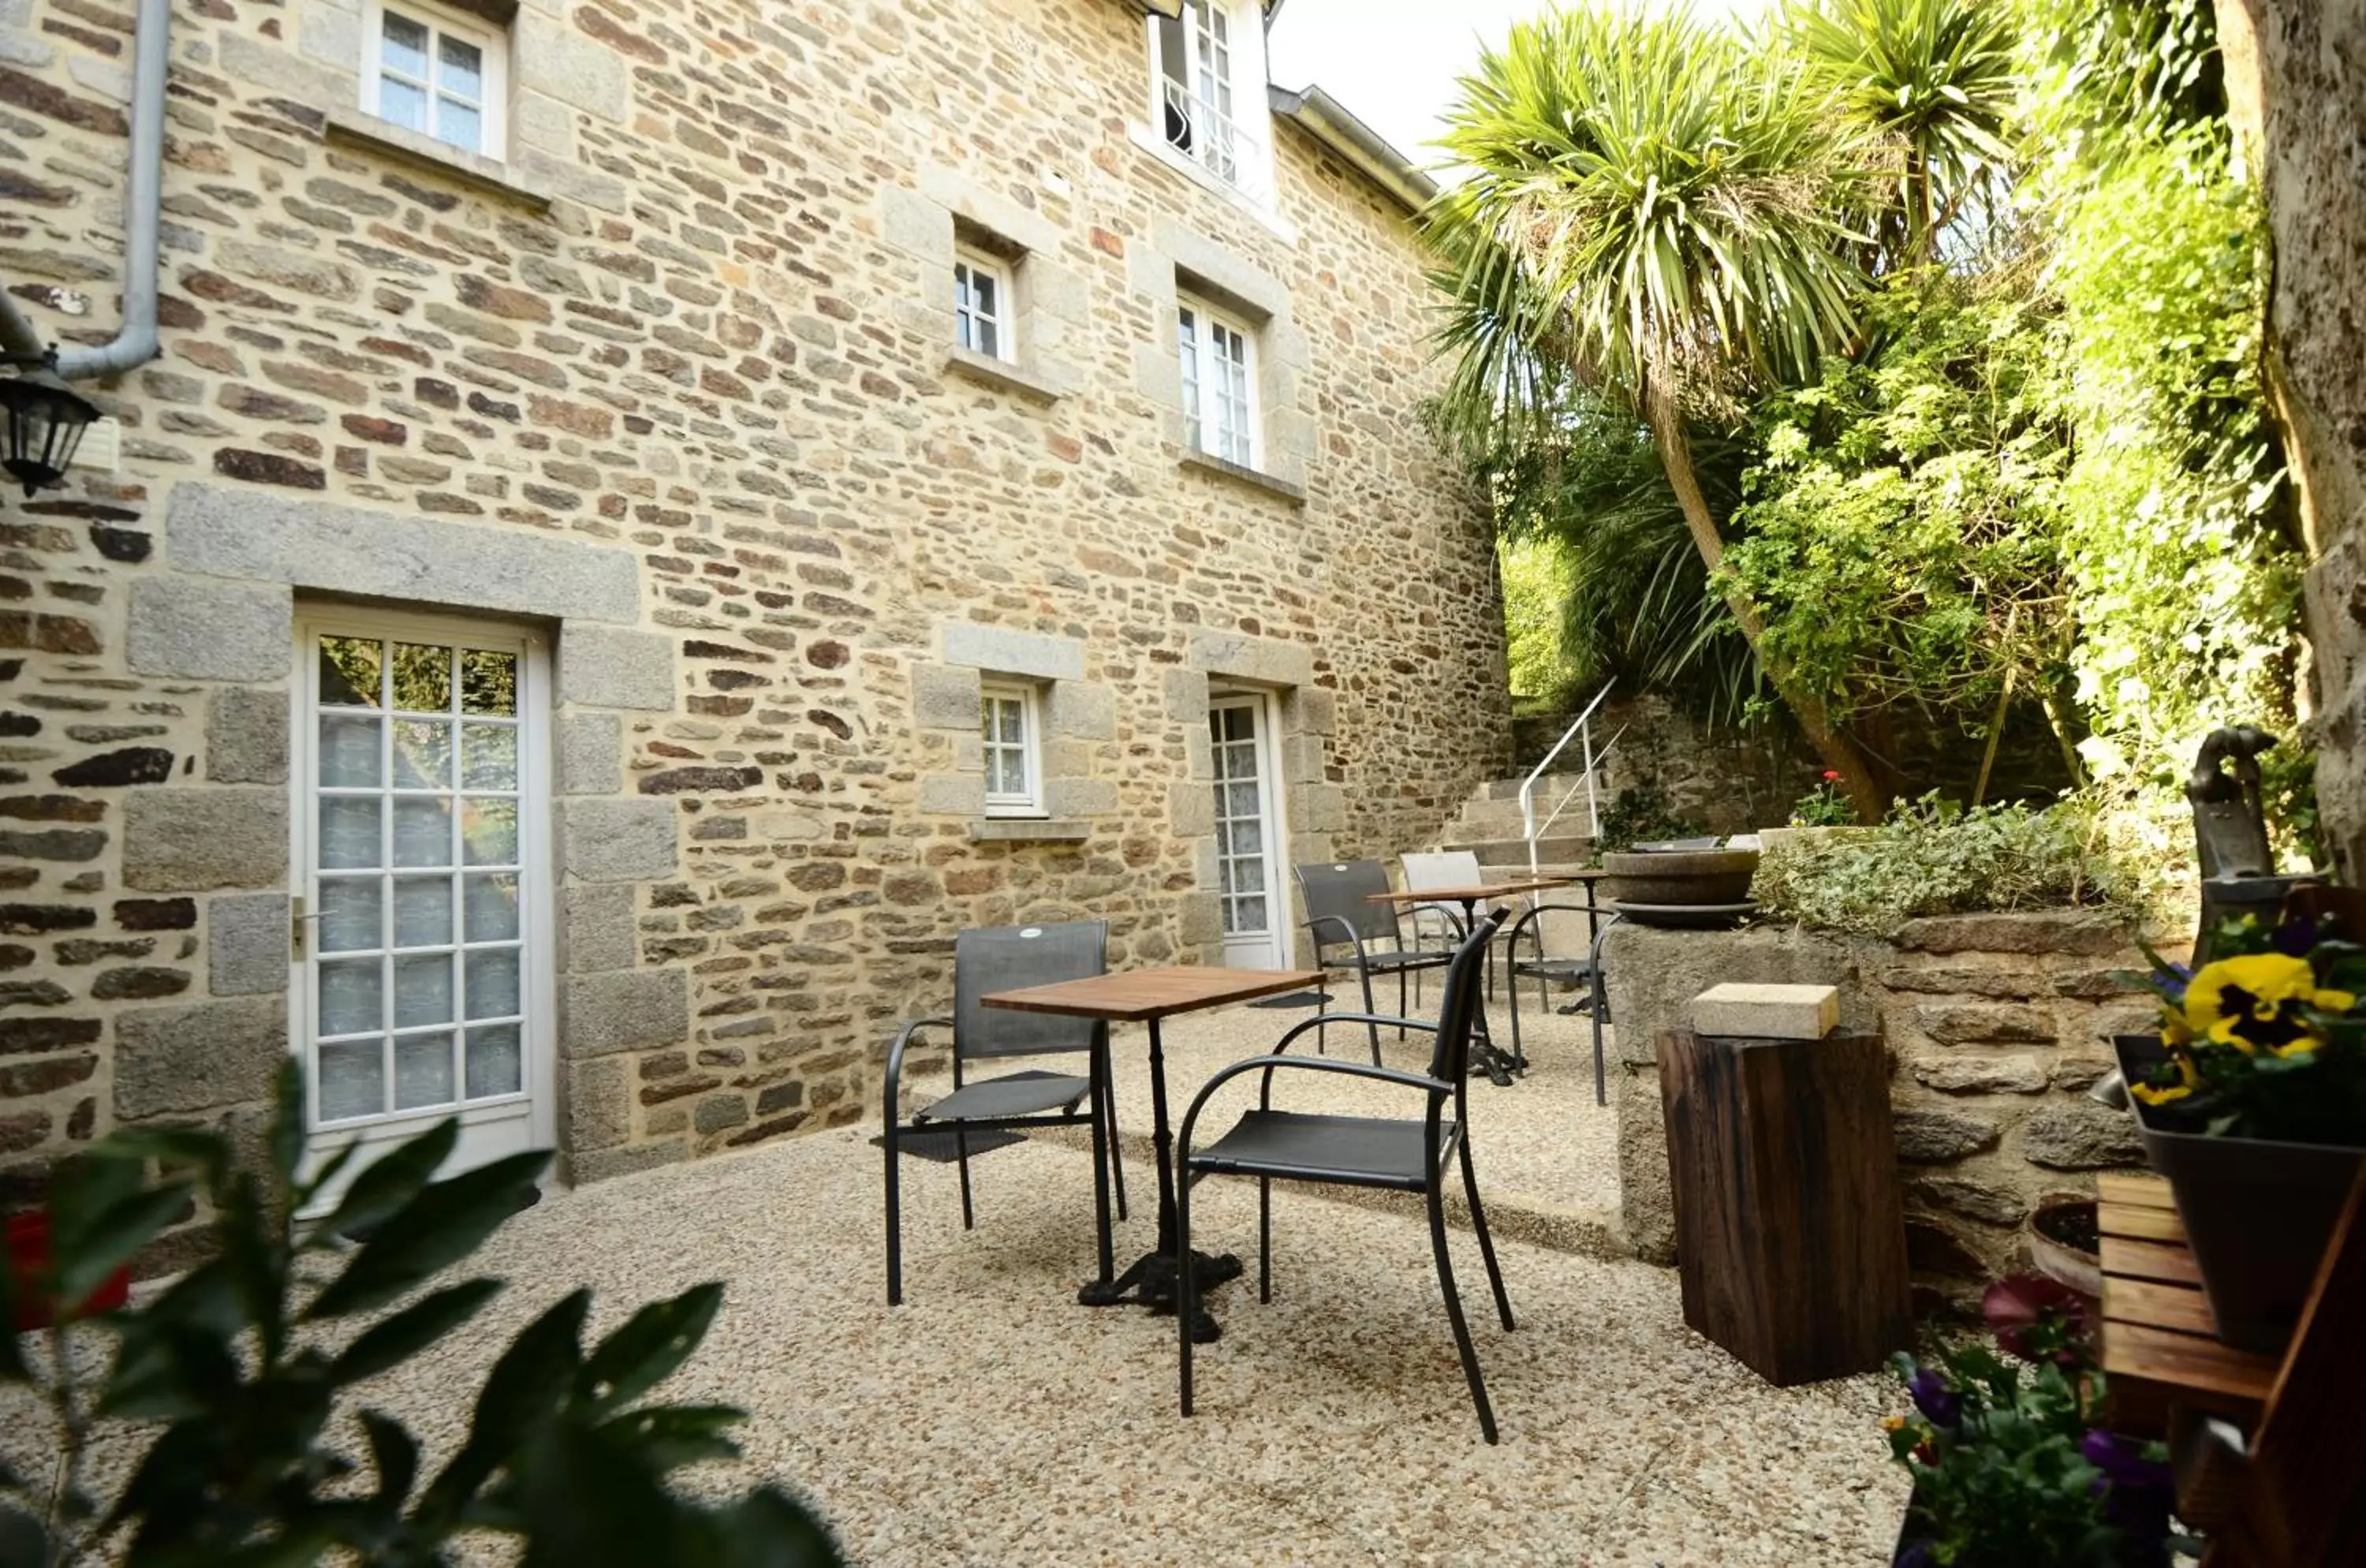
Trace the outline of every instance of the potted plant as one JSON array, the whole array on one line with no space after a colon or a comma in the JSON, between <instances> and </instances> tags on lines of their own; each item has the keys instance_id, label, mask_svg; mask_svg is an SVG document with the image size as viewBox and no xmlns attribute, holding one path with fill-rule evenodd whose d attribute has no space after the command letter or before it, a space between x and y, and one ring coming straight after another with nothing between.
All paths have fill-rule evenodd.
<instances>
[{"instance_id":1,"label":"potted plant","mask_svg":"<svg viewBox=\"0 0 2366 1568\"><path fill-rule=\"evenodd\" d=\"M1977 1344L1944 1346L1925 1360L1902 1353L1892 1359L1912 1402L1913 1412L1885 1421L1893 1458L1913 1476L1914 1489L1894 1560L1898 1568L2158 1568L2169 1561L2174 1486L2162 1445L2135 1445L2098 1426L2105 1390L2093 1359L2084 1304L2075 1293L2049 1280L2023 1276L1991 1285L1983 1305L1998 1348Z\"/></svg>"},{"instance_id":2,"label":"potted plant","mask_svg":"<svg viewBox=\"0 0 2366 1568\"><path fill-rule=\"evenodd\" d=\"M2210 962L2192 973L2153 953L2150 980L2162 995L2163 1026L2159 1036L2121 1036L2115 1042L2149 1161L2169 1181L2222 1338L2237 1347L2274 1355L2288 1341L2366 1147L2366 948L2330 937L2331 924L2301 916L2269 926L2247 917L2219 928Z\"/></svg>"}]
</instances>

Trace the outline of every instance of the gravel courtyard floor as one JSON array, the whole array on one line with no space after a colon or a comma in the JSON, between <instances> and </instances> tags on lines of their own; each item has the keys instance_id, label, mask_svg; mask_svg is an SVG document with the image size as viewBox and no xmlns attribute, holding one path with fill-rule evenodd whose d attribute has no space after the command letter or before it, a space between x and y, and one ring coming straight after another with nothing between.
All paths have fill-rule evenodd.
<instances>
[{"instance_id":1,"label":"gravel courtyard floor","mask_svg":"<svg viewBox=\"0 0 2366 1568\"><path fill-rule=\"evenodd\" d=\"M1089 1166L1079 1151L1036 1139L975 1161L978 1229L962 1233L953 1167L907 1159L905 1182L907 1307L884 1306L880 1159L866 1124L552 1195L503 1229L475 1264L513 1282L479 1322L417 1363L359 1392L410 1421L435 1454L456 1446L473 1390L514 1327L579 1284L598 1290L597 1332L645 1300L719 1277L729 1292L703 1351L662 1390L670 1400L734 1402L749 1409L741 1462L701 1472L702 1489L774 1479L813 1500L858 1562L884 1568L1028 1564L1884 1564L1906 1499L1876 1425L1895 1399L1879 1376L1775 1391L1684 1326L1673 1272L1515 1239L1498 1241L1518 1331L1494 1325L1474 1241L1451 1235L1504 1443L1483 1444L1459 1371L1419 1217L1277 1190L1274 1302L1259 1305L1251 1276L1212 1295L1225 1337L1200 1355L1198 1416L1176 1414L1174 1319L1074 1303L1092 1264ZM1491 1213L1524 1190L1572 1204L1601 1200L1608 1114L1594 1111L1582 1028L1547 1052L1521 1088L1470 1091ZM1295 1014L1243 1010L1189 1021L1173 1032L1169 1072L1179 1103L1216 1064L1265 1048ZM1195 1200L1198 1239L1211 1251L1254 1247L1255 1196L1247 1183L1209 1182ZM1116 1044L1129 1139L1149 1128L1140 1032ZM1133 1159L1133 1216L1119 1236L1121 1263L1155 1235L1152 1168ZM0 1402L0 1450L17 1450L31 1428L15 1401ZM120 1478L134 1450L121 1433L104 1438L98 1478Z\"/></svg>"}]
</instances>

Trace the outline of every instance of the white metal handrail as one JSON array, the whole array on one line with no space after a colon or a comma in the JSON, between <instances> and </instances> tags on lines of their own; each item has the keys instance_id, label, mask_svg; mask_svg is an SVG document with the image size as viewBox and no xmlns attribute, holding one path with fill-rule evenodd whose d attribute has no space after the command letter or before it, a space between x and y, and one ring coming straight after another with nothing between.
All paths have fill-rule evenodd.
<instances>
[{"instance_id":1,"label":"white metal handrail","mask_svg":"<svg viewBox=\"0 0 2366 1568\"><path fill-rule=\"evenodd\" d=\"M1589 836L1599 836L1599 810L1596 780L1598 770L1624 731L1624 726L1599 752L1592 741L1591 720L1616 682L1606 682L1541 761L1523 780L1519 792L1524 838L1527 846L1529 869L1533 875L1538 868L1538 840L1582 788L1587 795ZM1541 826L1536 818L1535 786L1574 738L1580 739L1583 768L1581 780L1563 794Z\"/></svg>"},{"instance_id":2,"label":"white metal handrail","mask_svg":"<svg viewBox=\"0 0 2366 1568\"><path fill-rule=\"evenodd\" d=\"M1264 142L1242 128L1241 124L1169 77L1162 77L1166 115L1160 134L1167 143L1222 182L1256 200L1270 196L1264 180L1268 164Z\"/></svg>"}]
</instances>

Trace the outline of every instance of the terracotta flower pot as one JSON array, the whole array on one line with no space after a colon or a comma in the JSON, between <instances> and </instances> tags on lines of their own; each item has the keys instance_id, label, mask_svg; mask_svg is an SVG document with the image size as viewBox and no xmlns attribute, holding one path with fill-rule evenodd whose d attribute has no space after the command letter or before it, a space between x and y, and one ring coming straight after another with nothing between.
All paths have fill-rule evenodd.
<instances>
[{"instance_id":1,"label":"terracotta flower pot","mask_svg":"<svg viewBox=\"0 0 2366 1568\"><path fill-rule=\"evenodd\" d=\"M2240 1348L2279 1355L2290 1339L2366 1149L2223 1136L2176 1129L2171 1117L2136 1100L2138 1129L2151 1164L2169 1182L2222 1339ZM2132 1085L2168 1055L2159 1037L2125 1035L2114 1039L2124 1074Z\"/></svg>"},{"instance_id":2,"label":"terracotta flower pot","mask_svg":"<svg viewBox=\"0 0 2366 1568\"><path fill-rule=\"evenodd\" d=\"M2044 1201L2025 1220L2022 1230L2033 1268L2039 1273L2095 1302L2102 1295L2102 1278L2097 1239L2097 1201L2091 1198L2056 1198Z\"/></svg>"}]
</instances>

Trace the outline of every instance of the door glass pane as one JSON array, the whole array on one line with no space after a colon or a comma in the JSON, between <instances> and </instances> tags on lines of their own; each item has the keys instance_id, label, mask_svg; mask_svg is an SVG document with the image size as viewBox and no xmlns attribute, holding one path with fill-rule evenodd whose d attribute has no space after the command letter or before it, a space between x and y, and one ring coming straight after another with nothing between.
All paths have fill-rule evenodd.
<instances>
[{"instance_id":1,"label":"door glass pane","mask_svg":"<svg viewBox=\"0 0 2366 1568\"><path fill-rule=\"evenodd\" d=\"M381 645L374 639L322 637L320 646L319 675L321 704L326 705L378 706L380 697L381 671Z\"/></svg>"},{"instance_id":2,"label":"door glass pane","mask_svg":"<svg viewBox=\"0 0 2366 1568\"><path fill-rule=\"evenodd\" d=\"M398 1037L395 1043L395 1110L401 1111L450 1103L454 1100L453 1035L447 1032Z\"/></svg>"},{"instance_id":3,"label":"door glass pane","mask_svg":"<svg viewBox=\"0 0 2366 1568\"><path fill-rule=\"evenodd\" d=\"M452 863L451 827L452 807L448 798L429 799L399 799L394 802L394 863L399 866L438 866Z\"/></svg>"},{"instance_id":4,"label":"door glass pane","mask_svg":"<svg viewBox=\"0 0 2366 1568\"><path fill-rule=\"evenodd\" d=\"M404 789L448 789L452 787L452 727L445 722L423 720L398 720L394 727L394 786Z\"/></svg>"},{"instance_id":5,"label":"door glass pane","mask_svg":"<svg viewBox=\"0 0 2366 1568\"><path fill-rule=\"evenodd\" d=\"M318 971L319 1032L325 1036L375 1032L384 1027L381 960L372 958L321 964Z\"/></svg>"},{"instance_id":6,"label":"door glass pane","mask_svg":"<svg viewBox=\"0 0 2366 1568\"><path fill-rule=\"evenodd\" d=\"M396 643L393 648L392 682L393 705L400 709L422 712L443 712L452 707L452 682L453 650L447 647Z\"/></svg>"},{"instance_id":7,"label":"door glass pane","mask_svg":"<svg viewBox=\"0 0 2366 1568\"><path fill-rule=\"evenodd\" d=\"M1230 848L1233 853L1247 856L1262 855L1262 841L1261 824L1256 821L1244 821L1233 825Z\"/></svg>"},{"instance_id":8,"label":"door glass pane","mask_svg":"<svg viewBox=\"0 0 2366 1568\"><path fill-rule=\"evenodd\" d=\"M520 1013L520 955L517 949L509 948L467 953L467 1013L470 1020L513 1016Z\"/></svg>"},{"instance_id":9,"label":"door glass pane","mask_svg":"<svg viewBox=\"0 0 2366 1568\"><path fill-rule=\"evenodd\" d=\"M395 946L416 947L448 944L452 940L451 889L448 877L402 878L394 882Z\"/></svg>"},{"instance_id":10,"label":"door glass pane","mask_svg":"<svg viewBox=\"0 0 2366 1568\"><path fill-rule=\"evenodd\" d=\"M451 954L445 953L399 957L395 961L395 1027L405 1028L452 1021L456 1011Z\"/></svg>"},{"instance_id":11,"label":"door glass pane","mask_svg":"<svg viewBox=\"0 0 2366 1568\"><path fill-rule=\"evenodd\" d=\"M346 797L322 796L320 802L320 865L326 869L375 867L381 863L380 798L376 796Z\"/></svg>"},{"instance_id":12,"label":"door glass pane","mask_svg":"<svg viewBox=\"0 0 2366 1568\"><path fill-rule=\"evenodd\" d=\"M324 953L377 948L382 941L382 885L377 877L324 879L320 885L319 942Z\"/></svg>"},{"instance_id":13,"label":"door glass pane","mask_svg":"<svg viewBox=\"0 0 2366 1568\"><path fill-rule=\"evenodd\" d=\"M470 1100L515 1093L522 1088L522 1038L520 1026L513 1023L469 1029L467 1037L467 1089Z\"/></svg>"},{"instance_id":14,"label":"door glass pane","mask_svg":"<svg viewBox=\"0 0 2366 1568\"><path fill-rule=\"evenodd\" d=\"M513 726L469 724L462 726L462 786L467 789L509 791L518 788L517 730Z\"/></svg>"},{"instance_id":15,"label":"door glass pane","mask_svg":"<svg viewBox=\"0 0 2366 1568\"><path fill-rule=\"evenodd\" d=\"M517 863L517 802L509 798L469 798L463 807L463 834L466 863L472 865L512 864Z\"/></svg>"},{"instance_id":16,"label":"door glass pane","mask_svg":"<svg viewBox=\"0 0 2366 1568\"><path fill-rule=\"evenodd\" d=\"M1268 930L1266 914L1266 901L1261 896L1241 898L1237 905L1238 913L1232 929L1241 932L1260 932Z\"/></svg>"},{"instance_id":17,"label":"door glass pane","mask_svg":"<svg viewBox=\"0 0 2366 1568\"><path fill-rule=\"evenodd\" d=\"M462 709L468 714L490 716L509 716L517 713L517 656L512 653L469 649L461 652Z\"/></svg>"},{"instance_id":18,"label":"door glass pane","mask_svg":"<svg viewBox=\"0 0 2366 1568\"><path fill-rule=\"evenodd\" d=\"M1243 893L1256 894L1264 892L1264 867L1261 858L1239 858L1231 863L1234 868L1234 890Z\"/></svg>"},{"instance_id":19,"label":"door glass pane","mask_svg":"<svg viewBox=\"0 0 2366 1568\"><path fill-rule=\"evenodd\" d=\"M320 720L319 783L324 787L378 787L382 783L380 761L380 723L375 716L346 714L323 714Z\"/></svg>"},{"instance_id":20,"label":"door glass pane","mask_svg":"<svg viewBox=\"0 0 2366 1568\"><path fill-rule=\"evenodd\" d=\"M328 1122L379 1114L383 1109L383 1068L381 1042L374 1038L365 1041L324 1044L319 1048L319 1120Z\"/></svg>"},{"instance_id":21,"label":"door glass pane","mask_svg":"<svg viewBox=\"0 0 2366 1568\"><path fill-rule=\"evenodd\" d=\"M472 942L513 939L520 934L517 878L513 873L468 876L465 886L466 941Z\"/></svg>"}]
</instances>

